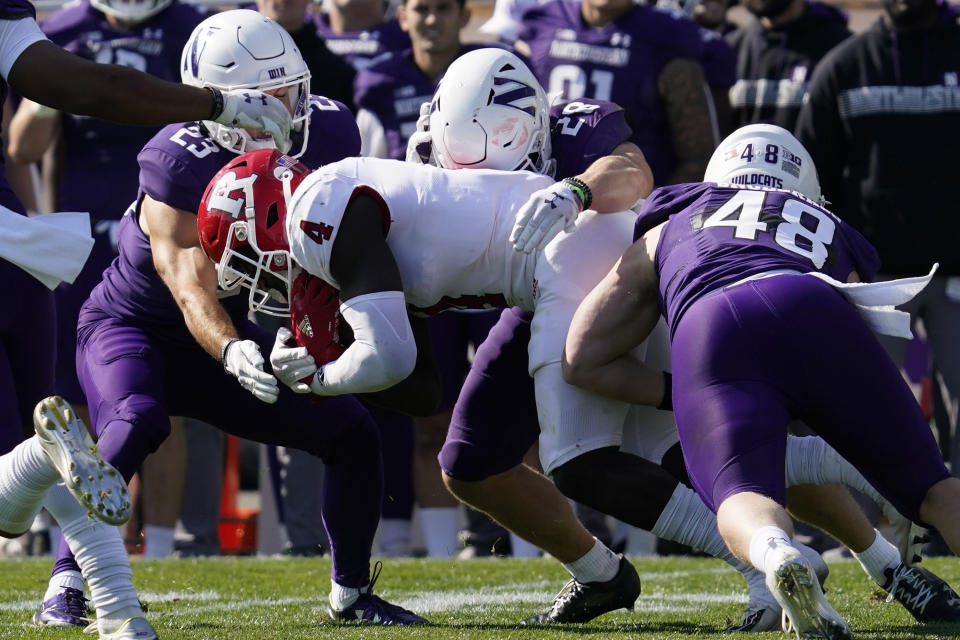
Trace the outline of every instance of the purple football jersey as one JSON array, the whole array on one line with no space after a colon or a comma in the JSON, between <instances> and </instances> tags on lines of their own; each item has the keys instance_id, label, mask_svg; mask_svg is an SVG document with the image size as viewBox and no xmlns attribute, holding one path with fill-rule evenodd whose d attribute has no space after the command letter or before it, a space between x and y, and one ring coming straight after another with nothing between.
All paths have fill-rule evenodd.
<instances>
[{"instance_id":1,"label":"purple football jersey","mask_svg":"<svg viewBox=\"0 0 960 640\"><path fill-rule=\"evenodd\" d=\"M632 141L640 147L658 180L671 174L675 161L665 114L658 88L658 79L665 64L676 57L703 58L703 44L697 27L689 20L670 13L639 5L606 26L596 29L585 24L580 14L580 5L566 0L553 0L532 8L523 15L520 38L529 47L531 68L548 93L560 93L565 100L587 97L616 103L623 107L633 131Z\"/></svg>"},{"instance_id":2,"label":"purple football jersey","mask_svg":"<svg viewBox=\"0 0 960 640\"><path fill-rule=\"evenodd\" d=\"M119 229L119 255L104 273L102 282L94 289L85 305L85 311L97 311L164 334L170 339L192 341L175 301L154 268L149 238L144 235L137 222L138 204L124 216ZM197 123L183 123L166 126L148 142L138 156L140 171L140 187L136 203L141 202L144 195L178 209L197 212L203 194L209 182L219 169L235 156L212 140ZM359 154L359 133L351 113L343 104L312 95L308 147L300 160L309 166L315 167ZM247 307L246 296L236 296L234 304L228 307L231 311L245 315Z\"/></svg>"},{"instance_id":3,"label":"purple football jersey","mask_svg":"<svg viewBox=\"0 0 960 640\"><path fill-rule=\"evenodd\" d=\"M635 239L662 222L670 220L662 230L655 258L660 280L660 303L672 331L689 305L705 294L754 274L775 270L791 270L803 273L818 271L844 283L855 270L863 281L873 280L879 267L879 257L872 245L855 230L830 212L795 193L768 188L740 188L712 183L693 183L659 188L646 200L635 224Z\"/></svg>"},{"instance_id":4,"label":"purple football jersey","mask_svg":"<svg viewBox=\"0 0 960 640\"><path fill-rule=\"evenodd\" d=\"M618 105L605 101L583 98L578 100L556 104L551 108L550 117L552 155L556 162L555 178L560 179L578 175L597 159L608 155L619 145L630 140L632 132L626 121L623 109Z\"/></svg>"},{"instance_id":5,"label":"purple football jersey","mask_svg":"<svg viewBox=\"0 0 960 640\"><path fill-rule=\"evenodd\" d=\"M63 113L62 136L65 147L64 162L59 176L57 209L71 211L90 211L94 225L100 220L118 220L129 203L138 186L138 169L135 159L141 147L157 133L158 127L123 126L98 119ZM110 26L103 14L85 1L71 3L42 22L40 26L51 41L86 59L101 63L113 63L134 68L168 81L180 82L179 66L181 50L195 27L206 15L192 5L175 3L141 24L128 28Z\"/></svg>"},{"instance_id":6,"label":"purple football jersey","mask_svg":"<svg viewBox=\"0 0 960 640\"><path fill-rule=\"evenodd\" d=\"M378 62L391 53L407 50L412 46L408 33L402 30L396 19L386 21L369 30L336 33L332 28L327 14L320 12L314 14L314 21L321 36L330 50L348 61L358 70L366 68Z\"/></svg>"},{"instance_id":7,"label":"purple football jersey","mask_svg":"<svg viewBox=\"0 0 960 640\"><path fill-rule=\"evenodd\" d=\"M366 109L376 115L384 129L390 158L401 160L405 159L407 140L415 132L421 103L431 101L442 75L433 80L425 76L414 63L412 49L390 54L375 64L358 72L355 81L354 101L358 108ZM492 46L488 44L463 45L458 55L479 48Z\"/></svg>"}]
</instances>

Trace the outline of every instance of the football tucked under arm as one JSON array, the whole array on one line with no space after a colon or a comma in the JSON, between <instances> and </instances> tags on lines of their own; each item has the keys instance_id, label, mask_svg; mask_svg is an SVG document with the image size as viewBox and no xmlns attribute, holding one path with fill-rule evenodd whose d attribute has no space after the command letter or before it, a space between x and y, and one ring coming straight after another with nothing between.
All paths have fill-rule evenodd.
<instances>
[{"instance_id":1,"label":"football tucked under arm","mask_svg":"<svg viewBox=\"0 0 960 640\"><path fill-rule=\"evenodd\" d=\"M407 314L403 291L380 291L353 297L341 305L340 310L346 323L353 331L354 341L338 359L322 366L314 376L310 386L314 393L325 396L352 393L370 393L386 389L402 381L414 370L417 360L417 348Z\"/></svg>"},{"instance_id":2,"label":"football tucked under arm","mask_svg":"<svg viewBox=\"0 0 960 640\"><path fill-rule=\"evenodd\" d=\"M289 329L285 328L280 329L270 358L274 373L280 380L299 393L311 393L310 385L319 366L335 360L343 354L349 342L341 339L341 325L350 331L347 325L341 324L339 292L320 278L302 272L296 279L291 288L291 324Z\"/></svg>"},{"instance_id":3,"label":"football tucked under arm","mask_svg":"<svg viewBox=\"0 0 960 640\"><path fill-rule=\"evenodd\" d=\"M349 326L345 325L339 312L340 302L338 291L323 280L304 272L296 278L291 291L291 328L292 336L298 346L304 347L313 358L318 367L333 361L341 356L351 340L341 339L350 336ZM345 335L341 336L341 328L346 329ZM305 378L304 382L309 384L310 380Z\"/></svg>"}]
</instances>

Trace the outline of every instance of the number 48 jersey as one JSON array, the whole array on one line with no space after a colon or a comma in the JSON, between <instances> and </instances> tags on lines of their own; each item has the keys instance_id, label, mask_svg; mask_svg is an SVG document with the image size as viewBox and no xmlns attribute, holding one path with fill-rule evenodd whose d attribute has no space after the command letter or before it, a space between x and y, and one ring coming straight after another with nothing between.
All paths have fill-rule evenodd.
<instances>
[{"instance_id":1,"label":"number 48 jersey","mask_svg":"<svg viewBox=\"0 0 960 640\"><path fill-rule=\"evenodd\" d=\"M660 284L660 304L672 329L689 306L704 294L756 274L780 270L807 273L817 271L844 283L855 270L863 281L873 280L879 267L879 257L872 245L858 232L830 212L795 192L759 187L744 188L730 184L696 183L657 188L645 202L635 223L634 240L664 221L655 257Z\"/></svg>"}]
</instances>

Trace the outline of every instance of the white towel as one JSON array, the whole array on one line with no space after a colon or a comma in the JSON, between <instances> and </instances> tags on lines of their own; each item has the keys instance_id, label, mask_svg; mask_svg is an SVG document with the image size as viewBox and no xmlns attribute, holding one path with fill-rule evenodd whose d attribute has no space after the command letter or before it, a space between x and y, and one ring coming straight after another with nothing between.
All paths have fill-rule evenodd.
<instances>
[{"instance_id":1,"label":"white towel","mask_svg":"<svg viewBox=\"0 0 960 640\"><path fill-rule=\"evenodd\" d=\"M50 213L34 217L24 216L0 206L0 257L15 264L29 273L50 289L54 289L62 282L72 283L80 272L94 244L91 232L89 213L83 212Z\"/></svg>"},{"instance_id":2,"label":"white towel","mask_svg":"<svg viewBox=\"0 0 960 640\"><path fill-rule=\"evenodd\" d=\"M822 273L812 272L808 274L820 278L833 286L855 306L874 331L880 334L910 339L913 337L909 313L897 310L895 306L904 304L921 292L931 280L939 265L937 262L926 276L922 276L870 283L842 283Z\"/></svg>"}]
</instances>

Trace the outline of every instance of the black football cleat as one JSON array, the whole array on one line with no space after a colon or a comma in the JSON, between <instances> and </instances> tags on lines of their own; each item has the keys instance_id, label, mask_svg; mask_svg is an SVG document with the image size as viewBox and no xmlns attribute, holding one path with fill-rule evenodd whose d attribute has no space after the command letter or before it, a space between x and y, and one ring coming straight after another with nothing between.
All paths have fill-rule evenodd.
<instances>
[{"instance_id":1,"label":"black football cleat","mask_svg":"<svg viewBox=\"0 0 960 640\"><path fill-rule=\"evenodd\" d=\"M635 568L622 556L618 572L614 578L606 582L597 582L581 583L573 578L555 598L551 607L543 613L524 620L521 624L568 623L584 623L608 612L623 608L632 609L641 591L641 583Z\"/></svg>"},{"instance_id":2,"label":"black football cleat","mask_svg":"<svg viewBox=\"0 0 960 640\"><path fill-rule=\"evenodd\" d=\"M944 581L926 569L916 566L907 566L902 563L895 568L885 570L888 582L885 588L889 593L888 601L895 600L904 606L917 621L922 623L937 622L960 622L960 596Z\"/></svg>"}]
</instances>

